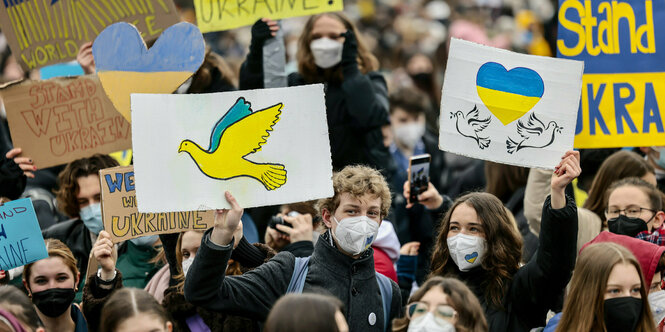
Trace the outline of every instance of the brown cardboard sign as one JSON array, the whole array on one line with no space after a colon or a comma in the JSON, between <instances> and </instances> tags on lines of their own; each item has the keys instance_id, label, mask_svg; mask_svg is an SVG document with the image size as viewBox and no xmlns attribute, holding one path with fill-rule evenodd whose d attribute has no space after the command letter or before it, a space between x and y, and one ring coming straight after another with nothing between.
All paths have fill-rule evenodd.
<instances>
[{"instance_id":1,"label":"brown cardboard sign","mask_svg":"<svg viewBox=\"0 0 665 332\"><path fill-rule=\"evenodd\" d=\"M94 39L106 27L117 22L127 22L136 26L145 40L153 40L166 28L180 21L172 0L4 0L0 8L0 26L8 41L10 47L17 60L26 71L52 64L74 60L81 45Z\"/></svg>"},{"instance_id":2,"label":"brown cardboard sign","mask_svg":"<svg viewBox=\"0 0 665 332\"><path fill-rule=\"evenodd\" d=\"M44 81L24 81L2 87L0 93L4 103L14 146L23 148L23 155L32 158L35 166L39 169L62 164L98 153L104 154L131 148L131 126L120 113L118 113L106 95L96 75L87 75L74 78L55 78Z\"/></svg>"},{"instance_id":3,"label":"brown cardboard sign","mask_svg":"<svg viewBox=\"0 0 665 332\"><path fill-rule=\"evenodd\" d=\"M214 226L214 210L160 213L139 213L135 193L134 166L121 166L100 170L99 175L101 186L101 203L104 228L111 235L113 243L148 235L174 233L192 230L204 230Z\"/></svg>"}]
</instances>

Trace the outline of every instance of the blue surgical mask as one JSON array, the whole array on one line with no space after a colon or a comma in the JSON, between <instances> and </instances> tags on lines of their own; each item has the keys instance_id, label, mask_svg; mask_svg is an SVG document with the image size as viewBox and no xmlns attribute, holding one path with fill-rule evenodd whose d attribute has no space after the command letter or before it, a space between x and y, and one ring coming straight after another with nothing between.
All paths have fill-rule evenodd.
<instances>
[{"instance_id":1,"label":"blue surgical mask","mask_svg":"<svg viewBox=\"0 0 665 332\"><path fill-rule=\"evenodd\" d=\"M102 218L101 207L100 203L93 203L81 209L79 214L81 219L88 230L97 235L103 230L103 223Z\"/></svg>"},{"instance_id":2,"label":"blue surgical mask","mask_svg":"<svg viewBox=\"0 0 665 332\"><path fill-rule=\"evenodd\" d=\"M159 238L158 235L151 235L147 236L144 236L128 240L138 247L142 247L143 248L152 246Z\"/></svg>"}]
</instances>

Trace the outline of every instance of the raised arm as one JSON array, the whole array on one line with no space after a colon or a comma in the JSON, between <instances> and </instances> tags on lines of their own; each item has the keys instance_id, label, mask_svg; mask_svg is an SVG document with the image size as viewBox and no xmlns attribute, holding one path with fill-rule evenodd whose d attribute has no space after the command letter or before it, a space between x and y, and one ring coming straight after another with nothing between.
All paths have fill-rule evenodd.
<instances>
[{"instance_id":1,"label":"raised arm","mask_svg":"<svg viewBox=\"0 0 665 332\"><path fill-rule=\"evenodd\" d=\"M239 90L256 89L264 88L263 63L263 47L266 41L271 38L276 36L277 31L279 27L276 21L271 20L267 18L263 18L254 23L251 29L251 40L249 48L249 52L245 61L241 66L239 77Z\"/></svg>"}]
</instances>

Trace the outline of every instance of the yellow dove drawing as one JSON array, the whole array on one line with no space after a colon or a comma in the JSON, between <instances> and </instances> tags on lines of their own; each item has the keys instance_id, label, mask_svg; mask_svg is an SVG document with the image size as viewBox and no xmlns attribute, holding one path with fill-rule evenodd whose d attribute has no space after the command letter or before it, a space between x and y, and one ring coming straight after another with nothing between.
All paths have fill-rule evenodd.
<instances>
[{"instance_id":1,"label":"yellow dove drawing","mask_svg":"<svg viewBox=\"0 0 665 332\"><path fill-rule=\"evenodd\" d=\"M284 165L275 163L256 163L246 159L248 155L259 151L266 142L274 126L279 120L283 104L279 103L262 110L253 112L250 104L241 96L226 114L216 123L211 135L209 148L205 150L194 142L188 139L183 140L180 144L178 152L185 152L189 154L202 173L211 178L225 180L243 176L254 178L263 184L267 190L274 190L285 184L287 180L287 172Z\"/></svg>"}]
</instances>

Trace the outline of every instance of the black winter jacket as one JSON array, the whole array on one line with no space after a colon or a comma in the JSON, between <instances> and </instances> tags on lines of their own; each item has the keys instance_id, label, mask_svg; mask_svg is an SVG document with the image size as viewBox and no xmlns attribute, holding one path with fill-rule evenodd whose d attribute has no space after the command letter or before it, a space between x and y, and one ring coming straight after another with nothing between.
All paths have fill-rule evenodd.
<instances>
[{"instance_id":1,"label":"black winter jacket","mask_svg":"<svg viewBox=\"0 0 665 332\"><path fill-rule=\"evenodd\" d=\"M282 252L266 263L240 276L225 277L224 272L232 251L232 246L219 246L210 242L210 230L205 234L200 248L188 273L185 284L185 297L189 302L207 309L243 316L264 321L273 305L286 291L292 276L295 265L295 256L289 252ZM330 241L330 234L326 231L318 240L311 258L303 292L322 287L341 300L346 310L346 317L351 331L383 331L384 319L382 301L374 267L373 250L369 248L358 260L342 254ZM401 298L397 285L391 281L393 291L390 314L390 320L399 316L401 309ZM369 317L374 316L374 321Z\"/></svg>"}]
</instances>

